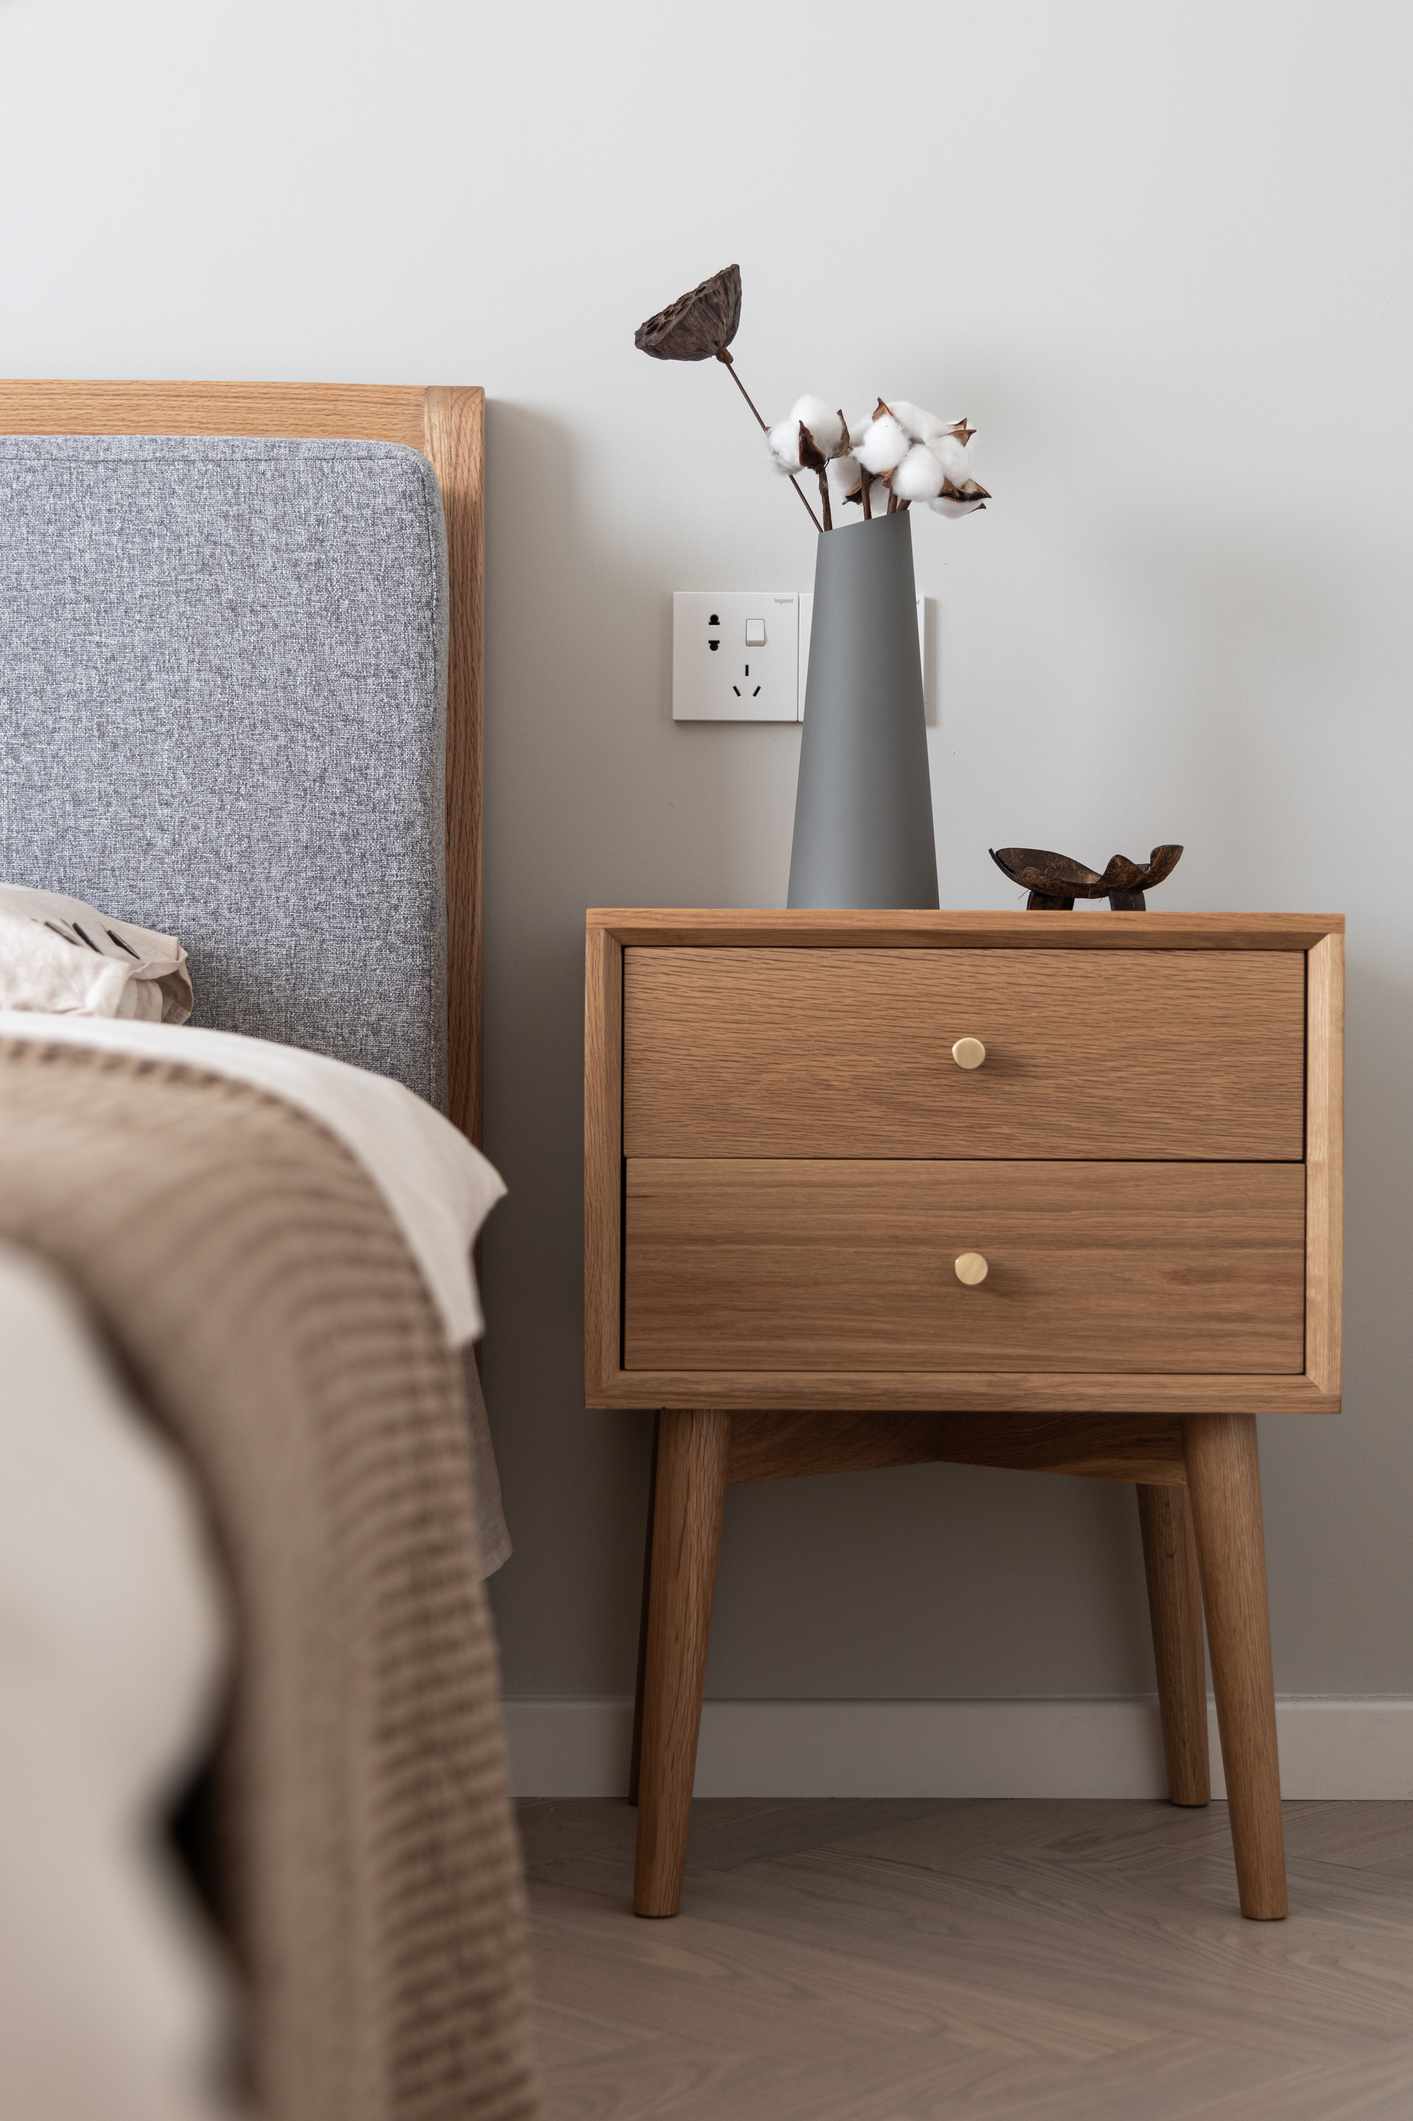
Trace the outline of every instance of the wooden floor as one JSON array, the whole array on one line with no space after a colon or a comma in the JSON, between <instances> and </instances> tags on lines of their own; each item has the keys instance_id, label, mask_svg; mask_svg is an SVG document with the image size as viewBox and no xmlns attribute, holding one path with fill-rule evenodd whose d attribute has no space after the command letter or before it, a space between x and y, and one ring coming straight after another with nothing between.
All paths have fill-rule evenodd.
<instances>
[{"instance_id":1,"label":"wooden floor","mask_svg":"<svg viewBox=\"0 0 1413 2121\"><path fill-rule=\"evenodd\" d=\"M1413 1803L1293 1803L1286 1807L1293 1915L1285 1924L1239 1920L1224 1805L1184 1812L1156 1802L697 1802L683 1915L669 1922L641 1922L627 1911L635 1814L625 1803L534 1802L522 1808L536 1958L538 2039L550 2121L942 2121L1046 2116L1087 2121L1176 2121L1194 2116L1290 2121L1413 2121Z\"/></svg>"}]
</instances>

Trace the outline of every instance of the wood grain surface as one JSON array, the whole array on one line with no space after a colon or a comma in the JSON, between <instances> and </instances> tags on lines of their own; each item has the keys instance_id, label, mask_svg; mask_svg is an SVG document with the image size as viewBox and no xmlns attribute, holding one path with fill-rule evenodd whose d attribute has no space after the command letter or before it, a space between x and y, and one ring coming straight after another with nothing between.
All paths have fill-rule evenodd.
<instances>
[{"instance_id":1,"label":"wood grain surface","mask_svg":"<svg viewBox=\"0 0 1413 2121\"><path fill-rule=\"evenodd\" d=\"M622 950L609 934L590 928L586 938L584 1121L585 1193L584 1297L586 1393L610 1390L621 1361L621 1272L623 1167L621 1145Z\"/></svg>"},{"instance_id":2,"label":"wood grain surface","mask_svg":"<svg viewBox=\"0 0 1413 2121\"><path fill-rule=\"evenodd\" d=\"M768 909L637 908L588 908L587 924L612 934L620 944L661 947L908 948L1191 950L1309 950L1327 935L1344 933L1343 915L1218 912L1048 912L1042 920L1023 910L787 911Z\"/></svg>"},{"instance_id":3,"label":"wood grain surface","mask_svg":"<svg viewBox=\"0 0 1413 2121\"><path fill-rule=\"evenodd\" d=\"M1188 1497L1179 1487L1143 1483L1136 1489L1170 1797L1179 1806L1202 1806L1210 1800L1210 1784L1203 1613L1197 1556Z\"/></svg>"},{"instance_id":4,"label":"wood grain surface","mask_svg":"<svg viewBox=\"0 0 1413 2121\"><path fill-rule=\"evenodd\" d=\"M650 1461L648 1502L645 1514L642 1584L640 1599L638 1647L627 1796L629 1804L637 1806L639 1796L644 1698L647 1670L647 1649L650 1612L654 1526L659 1450L663 1417L660 1412L653 1417L653 1437Z\"/></svg>"},{"instance_id":5,"label":"wood grain surface","mask_svg":"<svg viewBox=\"0 0 1413 2121\"><path fill-rule=\"evenodd\" d=\"M733 1410L919 1413L970 1412L995 1414L1132 1413L1155 1415L1229 1411L1297 1415L1328 1415L1340 1412L1339 1396L1321 1391L1306 1374L1028 1370L772 1369L719 1368L708 1371L655 1367L624 1369L586 1389L586 1406L652 1410L707 1404Z\"/></svg>"},{"instance_id":6,"label":"wood grain surface","mask_svg":"<svg viewBox=\"0 0 1413 2121\"><path fill-rule=\"evenodd\" d=\"M1337 1395L1341 1389L1342 1354L1344 935L1331 934L1311 950L1307 959L1308 1017L1306 1161L1307 1173L1307 1372L1321 1389Z\"/></svg>"},{"instance_id":7,"label":"wood grain surface","mask_svg":"<svg viewBox=\"0 0 1413 2121\"><path fill-rule=\"evenodd\" d=\"M1177 1417L1129 1415L927 1415L761 1412L740 1412L732 1415L729 1479L734 1482L878 1469L896 1465L943 1462L1180 1486L1186 1481L1181 1422Z\"/></svg>"},{"instance_id":8,"label":"wood grain surface","mask_svg":"<svg viewBox=\"0 0 1413 2121\"><path fill-rule=\"evenodd\" d=\"M484 398L481 390L435 387L425 391L423 448L438 478L445 516L450 597L445 755L448 1054L449 1116L476 1142L482 1132L482 936L483 932Z\"/></svg>"},{"instance_id":9,"label":"wood grain surface","mask_svg":"<svg viewBox=\"0 0 1413 2121\"><path fill-rule=\"evenodd\" d=\"M258 381L0 379L0 434L242 435L386 440L425 449L426 387Z\"/></svg>"},{"instance_id":10,"label":"wood grain surface","mask_svg":"<svg viewBox=\"0 0 1413 2121\"><path fill-rule=\"evenodd\" d=\"M1185 1437L1189 1495L1199 1562L1242 1914L1253 1920L1282 1920L1288 1911L1256 1424L1251 1415L1196 1416L1187 1423Z\"/></svg>"},{"instance_id":11,"label":"wood grain surface","mask_svg":"<svg viewBox=\"0 0 1413 2121\"><path fill-rule=\"evenodd\" d=\"M449 622L445 800L448 970L449 1112L455 1123L476 1140L481 1126L481 999L482 865L484 394L479 388L222 381L0 379L0 435L196 435L373 440L403 444L428 456L441 486L448 537Z\"/></svg>"},{"instance_id":12,"label":"wood grain surface","mask_svg":"<svg viewBox=\"0 0 1413 2121\"><path fill-rule=\"evenodd\" d=\"M1268 914L789 913L700 909L608 908L587 913L591 964L638 949L731 951L735 958L758 951L908 954L915 965L932 953L1024 952L1037 963L1057 952L1072 966L1082 951L1131 962L1138 952L1290 957L1311 992L1305 1111L1312 1149L1306 1270L1314 1311L1307 1330L1308 1373L1081 1371L1056 1369L1043 1360L1027 1369L827 1369L811 1363L688 1370L661 1365L622 1367L622 1043L616 1035L602 1042L605 1078L586 1088L586 1102L602 1121L591 1132L586 1172L589 1229L615 1242L592 1245L585 1273L593 1294L587 1335L586 1398L589 1405L649 1408L711 1404L740 1410L995 1414L1252 1412L1323 1413L1338 1411L1339 1137L1340 916ZM987 1081L987 1066L964 1072L947 1059L958 1088Z\"/></svg>"},{"instance_id":13,"label":"wood grain surface","mask_svg":"<svg viewBox=\"0 0 1413 2121\"><path fill-rule=\"evenodd\" d=\"M646 1661L638 1783L639 1812L634 1907L639 1916L660 1918L675 1915L679 1907L724 1500L729 1449L729 1417L716 1411L696 1409L663 1414L658 1428Z\"/></svg>"},{"instance_id":14,"label":"wood grain surface","mask_svg":"<svg viewBox=\"0 0 1413 2121\"><path fill-rule=\"evenodd\" d=\"M627 1164L625 1349L627 1366L678 1369L958 1370L1207 1373L1298 1373L1303 1366L1304 1174L1298 1165L959 1163L633 1159ZM971 1248L988 1256L990 1273L978 1288L957 1282L953 1259Z\"/></svg>"},{"instance_id":15,"label":"wood grain surface","mask_svg":"<svg viewBox=\"0 0 1413 2121\"><path fill-rule=\"evenodd\" d=\"M1075 1158L1299 1159L1304 1135L1304 977L1301 957L1281 952L743 949L633 949L624 956L625 1153L634 1156ZM982 1041L987 1055L976 1069L957 1065L951 1047L965 1037Z\"/></svg>"}]
</instances>

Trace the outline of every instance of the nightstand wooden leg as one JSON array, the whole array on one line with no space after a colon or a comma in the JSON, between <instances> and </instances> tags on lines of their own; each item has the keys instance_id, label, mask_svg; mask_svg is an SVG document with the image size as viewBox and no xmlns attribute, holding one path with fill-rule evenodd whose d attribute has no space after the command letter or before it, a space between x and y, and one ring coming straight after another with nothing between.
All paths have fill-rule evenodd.
<instances>
[{"instance_id":1,"label":"nightstand wooden leg","mask_svg":"<svg viewBox=\"0 0 1413 2121\"><path fill-rule=\"evenodd\" d=\"M628 1803L638 1805L639 1793L644 1699L652 1570L652 1555L661 1414L655 1416L649 1479L649 1490L645 1532L643 1574L629 1774Z\"/></svg>"},{"instance_id":2,"label":"nightstand wooden leg","mask_svg":"<svg viewBox=\"0 0 1413 2121\"><path fill-rule=\"evenodd\" d=\"M723 1517L730 1439L730 1415L716 1410L663 1410L659 1420L647 1650L640 1766L639 1809L634 1909L640 1917L675 1916L680 1905L708 1645L712 1601Z\"/></svg>"},{"instance_id":3,"label":"nightstand wooden leg","mask_svg":"<svg viewBox=\"0 0 1413 2121\"><path fill-rule=\"evenodd\" d=\"M1249 1920L1278 1920L1288 1912L1256 1427L1253 1415L1222 1414L1188 1417L1185 1426L1185 1458L1200 1568L1241 1907Z\"/></svg>"},{"instance_id":4,"label":"nightstand wooden leg","mask_svg":"<svg viewBox=\"0 0 1413 2121\"><path fill-rule=\"evenodd\" d=\"M1138 1485L1136 1489L1171 1803L1195 1807L1209 1803L1210 1791L1203 1619L1199 1572L1187 1493L1181 1486Z\"/></svg>"}]
</instances>

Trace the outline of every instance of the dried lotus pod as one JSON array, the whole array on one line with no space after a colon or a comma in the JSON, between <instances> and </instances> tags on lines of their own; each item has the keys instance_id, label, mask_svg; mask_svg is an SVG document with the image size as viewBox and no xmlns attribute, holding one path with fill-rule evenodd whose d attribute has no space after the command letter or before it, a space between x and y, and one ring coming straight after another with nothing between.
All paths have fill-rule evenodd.
<instances>
[{"instance_id":1,"label":"dried lotus pod","mask_svg":"<svg viewBox=\"0 0 1413 2121\"><path fill-rule=\"evenodd\" d=\"M767 423L744 385L729 350L740 324L742 293L740 267L733 263L686 293L639 326L634 337L635 346L655 359L694 362L714 357L724 365L762 432L769 432ZM817 531L824 527L793 473L790 482Z\"/></svg>"},{"instance_id":2,"label":"dried lotus pod","mask_svg":"<svg viewBox=\"0 0 1413 2121\"><path fill-rule=\"evenodd\" d=\"M739 328L742 299L740 267L733 263L681 296L638 327L634 337L635 346L653 358L691 362L717 357L729 362L728 349Z\"/></svg>"}]
</instances>

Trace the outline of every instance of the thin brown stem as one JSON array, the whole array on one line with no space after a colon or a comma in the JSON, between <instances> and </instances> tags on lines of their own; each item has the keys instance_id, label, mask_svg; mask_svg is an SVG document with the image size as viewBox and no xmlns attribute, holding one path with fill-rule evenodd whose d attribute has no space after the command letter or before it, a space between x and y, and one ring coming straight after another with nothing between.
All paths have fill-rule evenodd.
<instances>
[{"instance_id":1,"label":"thin brown stem","mask_svg":"<svg viewBox=\"0 0 1413 2121\"><path fill-rule=\"evenodd\" d=\"M824 530L829 532L833 527L832 510L826 468L821 468L818 474L818 479Z\"/></svg>"},{"instance_id":2,"label":"thin brown stem","mask_svg":"<svg viewBox=\"0 0 1413 2121\"><path fill-rule=\"evenodd\" d=\"M872 520L872 508L870 491L872 480L868 471L861 464L860 468L861 480L861 501L864 520Z\"/></svg>"},{"instance_id":3,"label":"thin brown stem","mask_svg":"<svg viewBox=\"0 0 1413 2121\"><path fill-rule=\"evenodd\" d=\"M890 490L887 512L890 516L898 511L898 497Z\"/></svg>"},{"instance_id":4,"label":"thin brown stem","mask_svg":"<svg viewBox=\"0 0 1413 2121\"><path fill-rule=\"evenodd\" d=\"M728 349L722 348L716 357L727 369L763 433L769 433L768 424L762 416L741 379ZM807 496L792 473L789 480L817 531L823 528Z\"/></svg>"},{"instance_id":5,"label":"thin brown stem","mask_svg":"<svg viewBox=\"0 0 1413 2121\"><path fill-rule=\"evenodd\" d=\"M762 431L768 433L768 424L755 404L739 375L729 350L723 348L716 356L726 367Z\"/></svg>"},{"instance_id":6,"label":"thin brown stem","mask_svg":"<svg viewBox=\"0 0 1413 2121\"><path fill-rule=\"evenodd\" d=\"M799 484L797 478L791 473L790 482L800 499L816 530L819 531L823 528L803 489Z\"/></svg>"}]
</instances>

